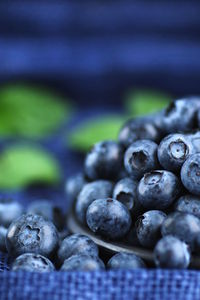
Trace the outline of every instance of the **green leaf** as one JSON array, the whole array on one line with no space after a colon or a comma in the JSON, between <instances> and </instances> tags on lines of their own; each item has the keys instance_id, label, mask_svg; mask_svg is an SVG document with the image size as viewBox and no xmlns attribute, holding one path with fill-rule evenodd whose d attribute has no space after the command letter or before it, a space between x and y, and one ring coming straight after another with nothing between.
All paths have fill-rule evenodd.
<instances>
[{"instance_id":1,"label":"green leaf","mask_svg":"<svg viewBox=\"0 0 200 300\"><path fill-rule=\"evenodd\" d=\"M0 88L0 135L7 136L12 136L33 137L35 138L42 137L49 134L58 128L62 122L68 118L71 112L71 106L65 102L62 102L60 97L44 89L36 88L30 86L20 85L11 85Z\"/></svg>"},{"instance_id":2,"label":"green leaf","mask_svg":"<svg viewBox=\"0 0 200 300\"><path fill-rule=\"evenodd\" d=\"M125 103L125 107L128 113L135 116L141 116L146 114L153 113L157 112L168 106L168 104L172 101L171 97L163 93L155 91L151 91L140 90L133 92L129 94Z\"/></svg>"},{"instance_id":3,"label":"green leaf","mask_svg":"<svg viewBox=\"0 0 200 300\"><path fill-rule=\"evenodd\" d=\"M118 134L121 127L126 120L127 119L120 116L116 116L110 115L112 116L103 116L93 119L91 119L83 124L81 124L70 133L68 137L68 144L74 149L82 151L88 151L91 147L94 144L102 140L109 140L109 139L113 140L117 139Z\"/></svg>"},{"instance_id":4,"label":"green leaf","mask_svg":"<svg viewBox=\"0 0 200 300\"><path fill-rule=\"evenodd\" d=\"M58 182L60 178L60 172L58 164L56 160L48 153L42 149L38 147L24 144L20 144L11 146L5 150L0 155L0 188L5 189L11 189L24 187L32 183L36 182L40 182L50 184L54 184Z\"/></svg>"}]
</instances>

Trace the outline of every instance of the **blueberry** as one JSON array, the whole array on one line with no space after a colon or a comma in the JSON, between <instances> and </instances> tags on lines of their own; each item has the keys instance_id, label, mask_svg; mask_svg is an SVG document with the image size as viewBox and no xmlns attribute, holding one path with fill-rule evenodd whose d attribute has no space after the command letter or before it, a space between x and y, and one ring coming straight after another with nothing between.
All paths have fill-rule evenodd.
<instances>
[{"instance_id":1,"label":"blueberry","mask_svg":"<svg viewBox=\"0 0 200 300\"><path fill-rule=\"evenodd\" d=\"M195 151L195 153L199 153L200 151L200 131L198 130L193 131L192 133L188 134L190 139Z\"/></svg>"},{"instance_id":2,"label":"blueberry","mask_svg":"<svg viewBox=\"0 0 200 300\"><path fill-rule=\"evenodd\" d=\"M69 258L65 260L61 268L61 271L89 271L104 270L105 268L103 261L100 258L96 257L92 257L87 255L81 254L76 254L78 255L74 255Z\"/></svg>"},{"instance_id":3,"label":"blueberry","mask_svg":"<svg viewBox=\"0 0 200 300\"><path fill-rule=\"evenodd\" d=\"M157 244L154 250L154 261L156 266L160 268L167 268L184 269L188 267L190 262L190 252L186 243L181 241L177 238L173 236L169 235L168 235L164 237L157 243Z\"/></svg>"},{"instance_id":4,"label":"blueberry","mask_svg":"<svg viewBox=\"0 0 200 300\"><path fill-rule=\"evenodd\" d=\"M10 199L5 198L1 198L0 201L0 225L7 227L11 224L12 221L19 217L23 213L23 209L22 205L15 201L13 201Z\"/></svg>"},{"instance_id":5,"label":"blueberry","mask_svg":"<svg viewBox=\"0 0 200 300\"><path fill-rule=\"evenodd\" d=\"M181 134L171 134L167 136L161 141L161 142L158 148L158 158L161 165L164 169L171 171L179 171L181 167L186 160L191 154L195 153L195 149L193 145L189 136Z\"/></svg>"},{"instance_id":6,"label":"blueberry","mask_svg":"<svg viewBox=\"0 0 200 300\"><path fill-rule=\"evenodd\" d=\"M161 227L161 232L163 236L169 235L173 235L185 242L189 245L192 251L195 250L195 245L197 236L200 234L200 220L195 216L191 214L179 212L174 212L167 216L167 217L164 221Z\"/></svg>"},{"instance_id":7,"label":"blueberry","mask_svg":"<svg viewBox=\"0 0 200 300\"><path fill-rule=\"evenodd\" d=\"M150 140L138 140L130 145L130 147L126 150L124 158L124 162L125 168L128 174L134 178L139 179L143 176L143 174L155 169L158 169L158 165L157 152L158 145L154 142Z\"/></svg>"},{"instance_id":8,"label":"blueberry","mask_svg":"<svg viewBox=\"0 0 200 300\"><path fill-rule=\"evenodd\" d=\"M144 139L148 139L157 142L160 140L160 134L159 130L153 121L148 119L149 118L135 118L137 119L132 119L126 122L125 124L120 131L118 139L120 144L124 146L125 148L129 147L132 143L138 140Z\"/></svg>"},{"instance_id":9,"label":"blueberry","mask_svg":"<svg viewBox=\"0 0 200 300\"><path fill-rule=\"evenodd\" d=\"M133 269L144 268L146 267L144 262L141 258L136 255L130 253L126 253L120 252L111 257L112 258L108 261L107 266L108 269L125 269L125 270L129 269Z\"/></svg>"},{"instance_id":10,"label":"blueberry","mask_svg":"<svg viewBox=\"0 0 200 300\"><path fill-rule=\"evenodd\" d=\"M175 204L174 208L175 208L176 211L188 213L192 214L199 218L200 218L200 198L196 197L198 196L190 195L185 195L181 197L180 197Z\"/></svg>"},{"instance_id":11,"label":"blueberry","mask_svg":"<svg viewBox=\"0 0 200 300\"><path fill-rule=\"evenodd\" d=\"M87 183L85 178L83 177L85 176L81 173L79 173L73 176L68 178L65 185L65 191L67 195L71 199L73 200L76 199L79 193L85 184Z\"/></svg>"},{"instance_id":12,"label":"blueberry","mask_svg":"<svg viewBox=\"0 0 200 300\"><path fill-rule=\"evenodd\" d=\"M141 215L138 219L136 223L136 227L137 235L139 241L141 245L145 247L150 248L154 247L157 242L161 237L161 226L166 217L166 215L164 212L157 210L146 211L142 216Z\"/></svg>"},{"instance_id":13,"label":"blueberry","mask_svg":"<svg viewBox=\"0 0 200 300\"><path fill-rule=\"evenodd\" d=\"M86 176L91 180L101 179L105 179L112 180L118 177L118 175L122 168L123 162L123 151L121 146L117 143L113 141L103 141L94 145L94 146L91 151L87 154L85 161L84 168Z\"/></svg>"},{"instance_id":14,"label":"blueberry","mask_svg":"<svg viewBox=\"0 0 200 300\"><path fill-rule=\"evenodd\" d=\"M145 174L138 184L137 192L139 201L144 208L149 209L164 209L170 206L180 193L180 183L178 178L172 173L168 171L162 170L156 170Z\"/></svg>"},{"instance_id":15,"label":"blueberry","mask_svg":"<svg viewBox=\"0 0 200 300\"><path fill-rule=\"evenodd\" d=\"M114 199L109 198L107 199L99 199L94 201L88 208L86 217L87 223L90 229L94 232L108 238L112 239L116 239L125 236L129 230L131 226L131 217L129 212L125 205Z\"/></svg>"},{"instance_id":16,"label":"blueberry","mask_svg":"<svg viewBox=\"0 0 200 300\"><path fill-rule=\"evenodd\" d=\"M111 197L112 195L113 185L110 181L102 180L98 180L93 182L92 182L85 185L82 189L78 196L75 207L76 215L78 219L81 223L86 223L86 212L88 207L93 201L97 199Z\"/></svg>"},{"instance_id":17,"label":"blueberry","mask_svg":"<svg viewBox=\"0 0 200 300\"><path fill-rule=\"evenodd\" d=\"M0 251L5 252L6 252L6 240L7 228L6 228L2 226L0 226Z\"/></svg>"},{"instance_id":18,"label":"blueberry","mask_svg":"<svg viewBox=\"0 0 200 300\"><path fill-rule=\"evenodd\" d=\"M56 228L52 222L45 220L42 216L36 215L27 214L23 215L16 220L12 222L8 229L6 239L6 246L9 254L15 257L20 255L24 253L29 253L40 254L49 257L54 253L57 247L58 243L58 234Z\"/></svg>"},{"instance_id":19,"label":"blueberry","mask_svg":"<svg viewBox=\"0 0 200 300\"><path fill-rule=\"evenodd\" d=\"M48 272L53 271L55 270L54 266L50 260L43 256L38 254L29 253L25 253L16 258L12 265L11 271L19 271L38 272Z\"/></svg>"},{"instance_id":20,"label":"blueberry","mask_svg":"<svg viewBox=\"0 0 200 300\"><path fill-rule=\"evenodd\" d=\"M187 190L191 193L196 195L200 195L200 153L198 153L190 156L185 162L182 167L181 172L181 179L183 184Z\"/></svg>"},{"instance_id":21,"label":"blueberry","mask_svg":"<svg viewBox=\"0 0 200 300\"><path fill-rule=\"evenodd\" d=\"M35 201L30 204L27 209L27 213L31 214L35 214L40 215L46 220L52 221L57 228L61 230L63 228L64 224L64 217L60 208L55 206L55 205L46 200L37 200L39 201Z\"/></svg>"},{"instance_id":22,"label":"blueberry","mask_svg":"<svg viewBox=\"0 0 200 300\"><path fill-rule=\"evenodd\" d=\"M142 209L141 205L138 200L137 197L137 185L138 183L130 178L126 177L116 183L116 184L113 191L113 198L116 199L126 206L131 212L134 216L138 216L141 213Z\"/></svg>"},{"instance_id":23,"label":"blueberry","mask_svg":"<svg viewBox=\"0 0 200 300\"><path fill-rule=\"evenodd\" d=\"M64 260L74 255L82 254L91 256L95 257L98 256L98 248L96 244L88 237L84 235L78 234L74 234L64 239L61 244L58 251L58 257L60 261L60 262L64 262Z\"/></svg>"},{"instance_id":24,"label":"blueberry","mask_svg":"<svg viewBox=\"0 0 200 300\"><path fill-rule=\"evenodd\" d=\"M197 127L197 123L196 116L199 105L200 102L195 100L194 98L189 98L185 99L179 99L171 103L169 107L165 110L165 113L163 117L163 128L165 128L166 133L173 133L181 131L185 132L190 131L195 128Z\"/></svg>"}]
</instances>

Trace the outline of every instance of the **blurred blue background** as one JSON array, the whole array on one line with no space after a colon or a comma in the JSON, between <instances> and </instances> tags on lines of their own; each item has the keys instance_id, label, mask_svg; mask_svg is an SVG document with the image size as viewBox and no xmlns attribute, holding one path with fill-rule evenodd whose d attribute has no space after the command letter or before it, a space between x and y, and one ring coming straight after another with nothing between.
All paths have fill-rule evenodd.
<instances>
[{"instance_id":1,"label":"blurred blue background","mask_svg":"<svg viewBox=\"0 0 200 300\"><path fill-rule=\"evenodd\" d=\"M122 101L124 93L130 88L137 87L154 88L169 92L176 96L200 93L200 1L181 1L177 0L173 1L137 1L124 0L108 1L76 0L72 1L62 0L31 0L7 1L1 0L0 5L0 83L11 81L24 81L38 83L51 86L69 96L82 105L114 106Z\"/></svg>"}]
</instances>

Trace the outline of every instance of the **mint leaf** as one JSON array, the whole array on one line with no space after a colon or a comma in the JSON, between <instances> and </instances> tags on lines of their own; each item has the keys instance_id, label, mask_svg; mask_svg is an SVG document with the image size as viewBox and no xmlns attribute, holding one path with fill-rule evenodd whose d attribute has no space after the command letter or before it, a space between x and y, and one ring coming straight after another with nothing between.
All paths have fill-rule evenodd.
<instances>
[{"instance_id":1,"label":"mint leaf","mask_svg":"<svg viewBox=\"0 0 200 300\"><path fill-rule=\"evenodd\" d=\"M88 151L91 147L94 144L102 140L106 140L110 139L114 140L117 139L118 134L121 127L126 120L126 118L110 115L112 116L103 116L93 119L91 119L75 128L68 136L68 145L74 149L82 151Z\"/></svg>"},{"instance_id":2,"label":"mint leaf","mask_svg":"<svg viewBox=\"0 0 200 300\"><path fill-rule=\"evenodd\" d=\"M146 114L153 113L157 112L168 106L172 99L171 97L163 93L155 91L148 91L139 90L132 92L129 94L125 103L125 107L128 113L129 113L134 116L141 116Z\"/></svg>"},{"instance_id":3,"label":"mint leaf","mask_svg":"<svg viewBox=\"0 0 200 300\"><path fill-rule=\"evenodd\" d=\"M32 183L36 182L40 182L50 184L54 184L58 182L60 178L60 172L58 164L56 160L48 153L42 149L38 147L24 144L20 144L11 146L5 150L0 155L0 188L5 189L11 189L24 187Z\"/></svg>"},{"instance_id":4,"label":"mint leaf","mask_svg":"<svg viewBox=\"0 0 200 300\"><path fill-rule=\"evenodd\" d=\"M71 111L70 103L62 102L60 97L44 89L36 88L30 86L20 85L9 85L0 89L0 135L7 136L14 136L31 137L35 138L42 137L49 134L58 128L65 119L69 118Z\"/></svg>"}]
</instances>

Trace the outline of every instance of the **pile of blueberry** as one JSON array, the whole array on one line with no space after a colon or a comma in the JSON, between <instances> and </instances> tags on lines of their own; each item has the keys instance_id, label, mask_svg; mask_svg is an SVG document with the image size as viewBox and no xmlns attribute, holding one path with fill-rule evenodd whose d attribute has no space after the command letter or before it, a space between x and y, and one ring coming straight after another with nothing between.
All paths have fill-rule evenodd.
<instances>
[{"instance_id":1,"label":"pile of blueberry","mask_svg":"<svg viewBox=\"0 0 200 300\"><path fill-rule=\"evenodd\" d=\"M118 142L112 141L103 141L96 144L86 156L84 164L84 172L69 179L66 185L66 192L74 201L77 219L84 226L88 226L91 231L103 239L113 240L153 250L155 266L165 268L187 268L190 263L192 254L198 255L200 251L200 98L192 97L175 101L166 109L153 115L133 119L127 122L120 131ZM8 252L13 261L11 269L16 271L20 270L44 272L58 269L62 271L81 270L98 270L105 269L105 263L99 256L98 246L88 237L80 234L69 235L65 227L65 218L60 210L48 202L42 201L31 204L24 215L24 210L18 203L7 200L0 200L0 250ZM144 268L145 264L142 259L131 253L117 253L106 264L106 269L125 269Z\"/></svg>"},{"instance_id":2,"label":"pile of blueberry","mask_svg":"<svg viewBox=\"0 0 200 300\"><path fill-rule=\"evenodd\" d=\"M68 192L75 199L75 210L77 218L81 224L88 226L91 231L104 239L121 241L130 245L139 245L154 251L154 262L157 267L176 268L187 268L191 260L191 254L200 254L200 98L194 97L173 101L165 110L155 114L130 120L124 125L119 134L118 142L112 141L103 141L96 144L86 156L84 164L84 172L69 180L66 188ZM125 265L131 267L128 254L118 263L124 265L125 257L129 260ZM109 266L118 256L109 262Z\"/></svg>"},{"instance_id":3,"label":"pile of blueberry","mask_svg":"<svg viewBox=\"0 0 200 300\"><path fill-rule=\"evenodd\" d=\"M99 257L99 250L96 244L87 236L79 234L74 234L70 235L64 224L65 217L59 209L49 202L44 200L36 201L29 205L24 214L25 210L18 202L7 199L0 199L0 251L5 252L6 250L12 260L11 269L13 271L48 272L56 270L65 271L84 271L105 270L105 263ZM107 265L108 269L127 268L127 261L130 267L135 268L144 267L145 265L139 257L129 254L122 253L116 255L111 258Z\"/></svg>"}]
</instances>

